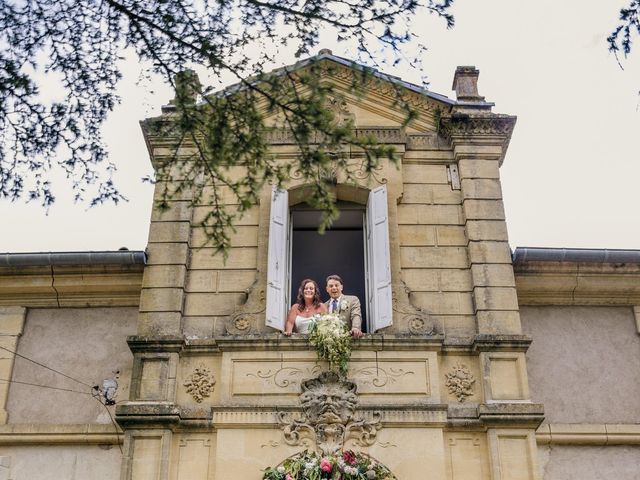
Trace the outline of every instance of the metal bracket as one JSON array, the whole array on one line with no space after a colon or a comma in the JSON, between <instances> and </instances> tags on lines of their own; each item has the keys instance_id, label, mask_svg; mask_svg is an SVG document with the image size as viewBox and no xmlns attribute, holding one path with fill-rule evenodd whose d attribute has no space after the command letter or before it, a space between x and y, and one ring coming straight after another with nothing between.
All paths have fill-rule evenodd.
<instances>
[{"instance_id":1,"label":"metal bracket","mask_svg":"<svg viewBox=\"0 0 640 480\"><path fill-rule=\"evenodd\" d=\"M460 176L459 178L458 165L452 164L447 166L447 174L448 180L453 190L461 190Z\"/></svg>"}]
</instances>

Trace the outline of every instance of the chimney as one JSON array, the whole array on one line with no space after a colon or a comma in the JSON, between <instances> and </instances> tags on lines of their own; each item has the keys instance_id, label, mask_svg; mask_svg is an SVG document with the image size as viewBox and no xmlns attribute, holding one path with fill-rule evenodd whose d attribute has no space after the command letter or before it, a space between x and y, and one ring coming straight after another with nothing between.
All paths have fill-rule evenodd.
<instances>
[{"instance_id":1,"label":"chimney","mask_svg":"<svg viewBox=\"0 0 640 480\"><path fill-rule=\"evenodd\" d=\"M174 99L170 100L169 105L162 106L162 113L170 113L176 111L176 105L179 103L184 106L191 106L195 105L202 91L202 87L198 75L194 70L187 69L177 73L174 77L174 82L176 95Z\"/></svg>"},{"instance_id":2,"label":"chimney","mask_svg":"<svg viewBox=\"0 0 640 480\"><path fill-rule=\"evenodd\" d=\"M484 103L485 99L478 94L478 89L477 84L479 75L479 71L473 66L457 66L455 73L452 88L456 93L457 102Z\"/></svg>"}]
</instances>

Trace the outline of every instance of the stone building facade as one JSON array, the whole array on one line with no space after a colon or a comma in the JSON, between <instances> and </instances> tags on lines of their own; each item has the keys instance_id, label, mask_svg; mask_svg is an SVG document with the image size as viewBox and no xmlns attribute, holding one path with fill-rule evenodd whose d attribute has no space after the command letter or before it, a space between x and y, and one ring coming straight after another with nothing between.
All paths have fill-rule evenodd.
<instances>
[{"instance_id":1,"label":"stone building facade","mask_svg":"<svg viewBox=\"0 0 640 480\"><path fill-rule=\"evenodd\" d=\"M305 200L305 185L294 177L284 193L265 187L260 202L238 222L227 260L203 245L203 231L199 224L208 206L192 204L188 196L174 199L168 211L153 210L147 252L112 252L101 254L3 255L0 262L0 377L14 383L0 383L0 479L93 478L136 480L260 479L262 471L307 448L328 451L345 448L364 452L387 466L400 479L495 480L501 479L636 478L640 439L638 310L640 287L640 252L517 249L514 256L509 248L499 175L516 117L492 112L493 106L477 93L478 70L459 66L454 76L455 101L378 73L366 95L357 99L347 89L354 66L326 51L308 61L327 63L325 80L343 92L343 106L358 130L394 146L400 157L398 166L383 163L375 175L355 184L337 180L334 193L344 207L362 217L367 335L356 343L346 380L330 377L303 336L284 337L280 332L289 297L292 257L296 213ZM340 436L327 436L327 426L304 407L309 398L323 398L338 410ZM142 123L152 162L157 166L172 152L170 141L155 134L152 120ZM420 117L405 130L393 96L398 85ZM117 380L116 406L90 397L91 385ZM271 137L274 156L286 162L296 155L294 142L284 134Z\"/></svg>"}]
</instances>

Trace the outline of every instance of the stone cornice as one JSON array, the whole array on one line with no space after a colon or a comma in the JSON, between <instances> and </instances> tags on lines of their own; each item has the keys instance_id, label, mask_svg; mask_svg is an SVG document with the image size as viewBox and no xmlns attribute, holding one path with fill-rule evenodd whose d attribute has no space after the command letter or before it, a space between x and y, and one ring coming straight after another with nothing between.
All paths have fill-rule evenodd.
<instances>
[{"instance_id":1,"label":"stone cornice","mask_svg":"<svg viewBox=\"0 0 640 480\"><path fill-rule=\"evenodd\" d=\"M545 424L540 426L536 432L536 440L538 445L580 445L589 446L640 445L640 425L636 424Z\"/></svg>"},{"instance_id":2,"label":"stone cornice","mask_svg":"<svg viewBox=\"0 0 640 480\"><path fill-rule=\"evenodd\" d=\"M0 267L0 306L49 307L137 306L139 302L144 264L128 265L116 265L53 265Z\"/></svg>"},{"instance_id":3,"label":"stone cornice","mask_svg":"<svg viewBox=\"0 0 640 480\"><path fill-rule=\"evenodd\" d=\"M640 265L629 263L595 263L579 262L527 261L514 264L514 269L518 299L520 305L632 305L640 305Z\"/></svg>"},{"instance_id":4,"label":"stone cornice","mask_svg":"<svg viewBox=\"0 0 640 480\"><path fill-rule=\"evenodd\" d=\"M278 332L268 334L242 335L226 335L199 339L167 336L155 337L131 336L127 338L130 349L135 352L173 351L188 354L197 354L227 351L309 351L309 344L306 336L295 334L291 337L285 337ZM381 351L385 350L402 351L441 351L444 339L444 335L418 335L414 336L382 334L369 334L353 343L353 350L364 350Z\"/></svg>"},{"instance_id":5,"label":"stone cornice","mask_svg":"<svg viewBox=\"0 0 640 480\"><path fill-rule=\"evenodd\" d=\"M117 406L116 417L118 423L126 428L171 428L175 430L187 428L223 428L227 429L240 428L273 428L281 423L277 415L299 415L302 411L300 407L266 407L262 406L240 407L231 405L206 408L191 408L164 402L127 402ZM364 419L379 415L382 425L404 428L418 427L427 424L434 426L444 426L447 421L447 406L443 404L432 404L428 405L410 405L400 408L385 406L371 406L361 407L356 410Z\"/></svg>"},{"instance_id":6,"label":"stone cornice","mask_svg":"<svg viewBox=\"0 0 640 480\"><path fill-rule=\"evenodd\" d=\"M495 114L487 112L479 113L466 113L458 112L440 118L440 134L451 143L451 145L455 148L457 144L480 143L499 144L502 148L502 153L499 159L501 165L507 150L517 118L513 116L501 114Z\"/></svg>"},{"instance_id":7,"label":"stone cornice","mask_svg":"<svg viewBox=\"0 0 640 480\"><path fill-rule=\"evenodd\" d=\"M34 445L41 444L59 444L92 445L98 444L105 445L123 444L124 436L122 431L111 424L69 424L49 425L27 424L10 424L8 425L0 425L0 446Z\"/></svg>"}]
</instances>

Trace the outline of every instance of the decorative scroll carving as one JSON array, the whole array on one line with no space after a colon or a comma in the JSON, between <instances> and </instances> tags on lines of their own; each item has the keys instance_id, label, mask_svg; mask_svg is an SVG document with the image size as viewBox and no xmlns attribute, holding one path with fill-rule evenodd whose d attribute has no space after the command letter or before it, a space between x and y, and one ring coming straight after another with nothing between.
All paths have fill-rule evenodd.
<instances>
[{"instance_id":1,"label":"decorative scroll carving","mask_svg":"<svg viewBox=\"0 0 640 480\"><path fill-rule=\"evenodd\" d=\"M261 318L264 320L264 313L266 309L266 294L264 289L257 289L257 279L250 288L246 290L247 300L244 304L237 307L233 313L225 320L225 329L228 335L246 335L251 333L257 329L258 319Z\"/></svg>"},{"instance_id":2,"label":"decorative scroll carving","mask_svg":"<svg viewBox=\"0 0 640 480\"><path fill-rule=\"evenodd\" d=\"M303 444L305 440L315 440L317 447L323 455L329 455L337 453L343 448L345 441L352 439L358 446L371 446L375 442L377 433L381 426L381 414L377 412L368 419L355 417L355 411L358 401L356 384L343 378L333 372L323 372L317 377L303 382L301 386L302 392L300 397L303 413L301 418L289 419L286 413L279 414L279 420L283 428L285 442L290 445L295 446Z\"/></svg>"},{"instance_id":3,"label":"decorative scroll carving","mask_svg":"<svg viewBox=\"0 0 640 480\"><path fill-rule=\"evenodd\" d=\"M378 445L383 448L396 447L397 447L397 444L390 442L378 442Z\"/></svg>"},{"instance_id":4,"label":"decorative scroll carving","mask_svg":"<svg viewBox=\"0 0 640 480\"><path fill-rule=\"evenodd\" d=\"M389 383L390 384L397 382L399 378L408 375L413 375L416 373L412 371L407 371L401 368L393 368L391 367L387 369L376 366L370 366L355 370L352 374L353 376L358 378L361 384L370 384L376 387L380 388L385 386Z\"/></svg>"},{"instance_id":5,"label":"decorative scroll carving","mask_svg":"<svg viewBox=\"0 0 640 480\"><path fill-rule=\"evenodd\" d=\"M445 375L446 379L445 384L448 389L450 394L455 395L461 403L465 401L467 397L473 395L473 385L475 382L475 378L467 367L463 364L458 363L453 366L450 372Z\"/></svg>"},{"instance_id":6,"label":"decorative scroll carving","mask_svg":"<svg viewBox=\"0 0 640 480\"><path fill-rule=\"evenodd\" d=\"M266 443L267 444L263 444L262 443L261 448L270 447L275 448L279 446L280 444L281 443L271 440Z\"/></svg>"},{"instance_id":7,"label":"decorative scroll carving","mask_svg":"<svg viewBox=\"0 0 640 480\"><path fill-rule=\"evenodd\" d=\"M355 115L350 111L348 107L348 103L342 98L327 96L326 103L325 107L333 113L334 117L333 123L337 126L343 125L349 122L355 120Z\"/></svg>"},{"instance_id":8,"label":"decorative scroll carving","mask_svg":"<svg viewBox=\"0 0 640 480\"><path fill-rule=\"evenodd\" d=\"M216 382L210 370L203 365L201 365L195 369L183 384L186 388L186 392L192 395L192 396L197 403L201 403L205 397L209 397L214 390L214 387Z\"/></svg>"},{"instance_id":9,"label":"decorative scroll carving","mask_svg":"<svg viewBox=\"0 0 640 480\"><path fill-rule=\"evenodd\" d=\"M314 367L310 369L303 369L296 367L284 367L273 371L270 369L265 372L259 369L256 373L247 373L246 375L248 376L272 381L275 386L282 388L286 388L299 382L301 378L316 374L321 368L319 365L314 365Z\"/></svg>"},{"instance_id":10,"label":"decorative scroll carving","mask_svg":"<svg viewBox=\"0 0 640 480\"><path fill-rule=\"evenodd\" d=\"M428 313L421 308L416 306L411 302L410 297L411 290L406 285L402 284L402 286L395 286L392 297L393 303L394 318L398 319L397 323L400 333L408 333L412 335L432 335L437 333L435 326Z\"/></svg>"}]
</instances>

